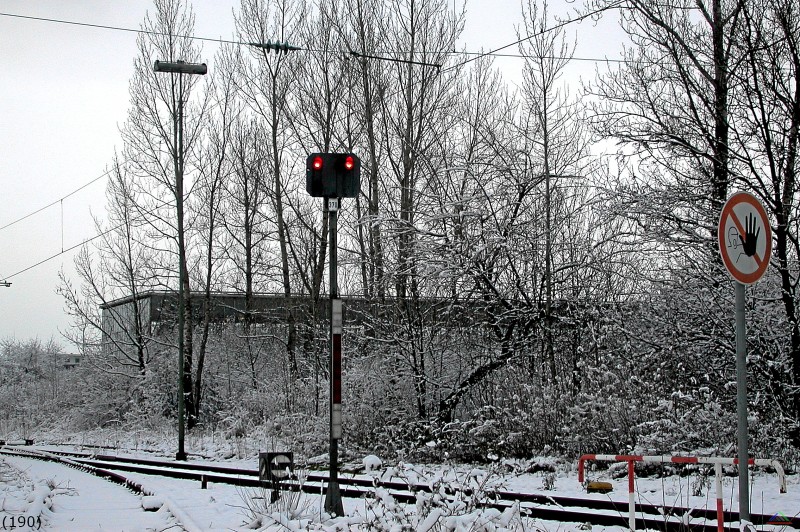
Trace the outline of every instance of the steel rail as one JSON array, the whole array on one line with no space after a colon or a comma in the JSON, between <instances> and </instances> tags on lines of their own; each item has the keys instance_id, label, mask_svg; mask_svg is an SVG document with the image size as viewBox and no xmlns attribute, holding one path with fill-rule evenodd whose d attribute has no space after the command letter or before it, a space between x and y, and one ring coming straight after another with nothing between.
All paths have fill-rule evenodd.
<instances>
[{"instance_id":1,"label":"steel rail","mask_svg":"<svg viewBox=\"0 0 800 532\"><path fill-rule=\"evenodd\" d=\"M151 496L156 495L141 483L128 478L115 471L100 468L61 456L57 456L53 454L22 449L10 450L0 445L0 454L16 456L59 463L85 472L120 485L132 491L138 495ZM201 528L195 524L189 516L168 497L163 497L162 502L163 506L177 519L183 529L189 532L202 532Z\"/></svg>"},{"instance_id":2,"label":"steel rail","mask_svg":"<svg viewBox=\"0 0 800 532\"><path fill-rule=\"evenodd\" d=\"M626 526L628 522L628 503L609 500L599 500L495 490L490 490L478 506L503 510L519 502L521 514L533 518L566 522L587 522L603 526ZM66 460L92 467L110 476L115 470L198 481L202 483L212 482L249 487L273 488L269 483L259 479L257 470L222 466L139 458L121 457L91 453L56 451L46 451L53 456L71 457ZM691 517L715 521L716 511L702 508L691 509L658 505L637 504L636 526L666 530L687 530L683 516L690 512ZM417 499L417 492L433 492L431 484L413 484L397 481L382 481L375 479L342 477L340 481L340 492L343 497L354 498L364 497L377 487L389 490L393 497L401 503L414 504ZM328 478L326 474L308 473L302 483L295 481L283 483L280 489L299 490L313 494L325 493ZM755 525L768 524L772 516L755 514L750 517ZM715 532L719 529L716 525L693 524L690 529ZM731 521L737 518L735 513L726 512L725 519ZM792 519L792 528L800 528L800 520ZM446 494L453 497L458 494L450 489ZM471 496L470 490L463 490L462 495Z\"/></svg>"}]
</instances>

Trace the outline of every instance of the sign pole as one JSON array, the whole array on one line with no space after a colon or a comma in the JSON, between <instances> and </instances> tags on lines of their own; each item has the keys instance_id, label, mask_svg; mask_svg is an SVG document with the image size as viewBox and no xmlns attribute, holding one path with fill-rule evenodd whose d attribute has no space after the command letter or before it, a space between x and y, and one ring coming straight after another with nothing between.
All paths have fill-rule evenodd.
<instances>
[{"instance_id":1,"label":"sign pole","mask_svg":"<svg viewBox=\"0 0 800 532\"><path fill-rule=\"evenodd\" d=\"M342 413L341 404L341 354L342 308L338 293L337 265L337 229L339 202L339 198L324 198L324 208L327 212L329 221L330 297L330 419L329 480L324 507L325 511L333 515L344 516L343 505L338 480L338 441L341 437L342 427L341 417Z\"/></svg>"},{"instance_id":2,"label":"sign pole","mask_svg":"<svg viewBox=\"0 0 800 532\"><path fill-rule=\"evenodd\" d=\"M735 324L736 346L737 396L737 419L739 495L739 517L742 524L746 521L750 522L749 500L748 457L747 371L746 361L747 357L747 348L745 310L746 286L738 281L735 284Z\"/></svg>"},{"instance_id":3,"label":"sign pole","mask_svg":"<svg viewBox=\"0 0 800 532\"><path fill-rule=\"evenodd\" d=\"M746 192L739 192L732 195L726 202L721 211L717 234L720 253L724 266L735 281L735 322L737 390L737 430L739 497L739 520L743 527L751 521L748 470L749 457L748 453L747 354L746 319L745 313L746 299L746 285L753 284L761 278L768 268L770 263L772 240L771 228L766 210L756 197Z\"/></svg>"}]
</instances>

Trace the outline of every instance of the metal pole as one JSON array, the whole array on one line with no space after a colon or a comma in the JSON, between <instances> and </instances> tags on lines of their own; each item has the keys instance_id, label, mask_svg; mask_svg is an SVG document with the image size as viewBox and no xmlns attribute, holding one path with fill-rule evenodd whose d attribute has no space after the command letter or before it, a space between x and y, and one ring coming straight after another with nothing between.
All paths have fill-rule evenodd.
<instances>
[{"instance_id":1,"label":"metal pole","mask_svg":"<svg viewBox=\"0 0 800 532\"><path fill-rule=\"evenodd\" d=\"M746 361L747 355L745 309L745 284L735 282L735 324L736 346L737 395L738 463L739 485L739 514L740 524L750 520L749 501L748 458L748 431L747 408L747 373Z\"/></svg>"},{"instance_id":2,"label":"metal pole","mask_svg":"<svg viewBox=\"0 0 800 532\"><path fill-rule=\"evenodd\" d=\"M185 417L184 364L185 360L184 349L185 304L184 299L184 253L183 230L183 101L183 93L182 73L178 73L179 80L178 103L177 144L176 199L177 221L178 229L179 279L178 302L178 372L179 376L178 391L178 450L176 454L176 460L186 461L187 457L184 444L185 436Z\"/></svg>"},{"instance_id":3,"label":"metal pole","mask_svg":"<svg viewBox=\"0 0 800 532\"><path fill-rule=\"evenodd\" d=\"M162 61L156 60L153 67L155 72L167 72L173 75L171 88L174 96L174 74L178 74L178 108L177 117L173 118L173 130L175 134L175 144L177 152L173 158L175 169L175 186L177 221L177 235L179 263L178 312L178 448L176 455L176 460L186 460L186 454L184 448L185 422L185 396L184 381L185 373L184 369L185 359L184 347L185 339L185 296L189 295L185 289L189 286L185 264L186 260L185 251L183 204L184 151L183 146L183 116L184 112L183 91L183 74L190 74L206 75L207 67L205 63L200 64L188 63L182 60L172 61Z\"/></svg>"},{"instance_id":4,"label":"metal pole","mask_svg":"<svg viewBox=\"0 0 800 532\"><path fill-rule=\"evenodd\" d=\"M338 440L341 436L341 306L338 298L337 263L337 227L339 199L324 198L324 209L328 212L329 222L329 262L330 311L330 421L329 482L324 505L325 511L333 515L340 516L344 514L343 505L338 482Z\"/></svg>"},{"instance_id":5,"label":"metal pole","mask_svg":"<svg viewBox=\"0 0 800 532\"><path fill-rule=\"evenodd\" d=\"M634 460L628 460L628 475L629 507L629 528L632 532L636 530L635 498L635 465Z\"/></svg>"},{"instance_id":6,"label":"metal pole","mask_svg":"<svg viewBox=\"0 0 800 532\"><path fill-rule=\"evenodd\" d=\"M722 484L722 463L718 461L714 463L715 473L716 503L717 527L718 532L724 532L724 514Z\"/></svg>"}]
</instances>

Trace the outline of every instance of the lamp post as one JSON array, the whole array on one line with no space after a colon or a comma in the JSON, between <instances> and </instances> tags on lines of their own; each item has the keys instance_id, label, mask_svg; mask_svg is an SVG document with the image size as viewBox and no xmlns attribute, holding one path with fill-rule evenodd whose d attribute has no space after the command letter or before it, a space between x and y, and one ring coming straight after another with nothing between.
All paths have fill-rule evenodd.
<instances>
[{"instance_id":1,"label":"lamp post","mask_svg":"<svg viewBox=\"0 0 800 532\"><path fill-rule=\"evenodd\" d=\"M177 155L173 158L175 173L175 185L179 262L178 318L178 449L175 459L185 461L187 457L184 446L185 432L185 395L184 391L185 363L184 345L185 307L185 284L187 280L185 261L185 252L183 218L183 175L184 171L183 138L183 74L204 75L208 72L206 63L198 64L181 61L171 62L156 60L153 67L155 72L164 72L178 75L178 111L177 116L173 118L174 125L173 130L176 137Z\"/></svg>"}]
</instances>

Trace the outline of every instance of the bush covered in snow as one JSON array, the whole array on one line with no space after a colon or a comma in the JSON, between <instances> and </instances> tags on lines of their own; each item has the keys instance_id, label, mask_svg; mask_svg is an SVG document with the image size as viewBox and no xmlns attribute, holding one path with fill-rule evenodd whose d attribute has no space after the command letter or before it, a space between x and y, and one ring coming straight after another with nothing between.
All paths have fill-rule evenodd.
<instances>
[{"instance_id":1,"label":"bush covered in snow","mask_svg":"<svg viewBox=\"0 0 800 532\"><path fill-rule=\"evenodd\" d=\"M584 453L659 453L690 452L732 454L734 441L735 391L729 316L719 308L710 313L705 302L725 297L687 277L684 284L663 288L656 298L617 305L602 304L568 307L554 327L552 358L539 336L518 334L519 313L512 313L494 329L479 320L494 309L457 306L415 314L391 312L369 316L368 326L346 328L343 340L346 350L343 369L344 436L341 442L342 459L351 460L373 452L389 460L484 463L546 454L574 458ZM277 327L244 338L236 325L217 327L208 338L200 414L187 436L224 441L224 456L253 456L259 448L290 444L300 460L325 454L328 443L328 381L325 369L327 330L317 320L296 325L306 342L295 353L296 371L287 366L286 352L273 341L287 330ZM143 372L113 365L99 350L86 346L84 363L72 370L53 368L51 346L6 340L0 351L0 398L8 407L0 417L4 434L22 436L73 431L118 430L145 446L149 434L170 433L176 421L175 358L165 327L150 344L151 356ZM791 411L789 389L784 381L788 355L768 334L784 326L775 306L757 298L756 326L751 329L751 434L754 450L782 460L789 470L799 462L797 424Z\"/></svg>"}]
</instances>

